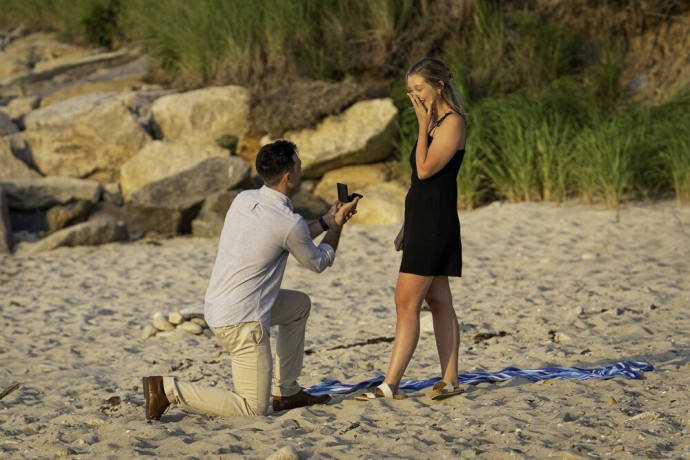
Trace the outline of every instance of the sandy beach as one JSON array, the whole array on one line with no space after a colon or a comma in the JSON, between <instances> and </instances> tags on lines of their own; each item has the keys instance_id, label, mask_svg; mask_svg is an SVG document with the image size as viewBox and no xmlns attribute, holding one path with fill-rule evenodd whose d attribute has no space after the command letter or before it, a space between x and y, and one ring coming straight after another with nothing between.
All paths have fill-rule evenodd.
<instances>
[{"instance_id":1,"label":"sandy beach","mask_svg":"<svg viewBox=\"0 0 690 460\"><path fill-rule=\"evenodd\" d=\"M603 381L550 380L542 383L519 379L470 387L468 394L433 403L424 391L412 392L407 400L354 401L354 395L338 395L326 406L298 409L264 417L222 419L170 410L159 423L145 421L140 377L144 375L169 375L222 387L231 385L229 358L215 339L183 332L143 339L141 333L156 312L201 306L217 248L216 240L186 237L89 247L61 248L47 253L0 256L0 393L0 457L9 459L44 458L265 458L287 449L299 458L636 458L689 458L690 314L690 208L666 201L624 204L619 211L577 204L495 204L461 215L464 265L463 278L450 280L461 327L460 372L498 371L510 365L529 370L546 366L598 367L629 360L651 363L655 369L642 380L614 379ZM352 384L385 373L396 325L393 297L400 255L392 249L397 226L354 226L345 229L334 267L318 276L290 260L282 287L306 291L313 300L301 385L308 387L329 378ZM422 312L422 337L404 380L432 378L440 373L429 312Z\"/></svg>"}]
</instances>

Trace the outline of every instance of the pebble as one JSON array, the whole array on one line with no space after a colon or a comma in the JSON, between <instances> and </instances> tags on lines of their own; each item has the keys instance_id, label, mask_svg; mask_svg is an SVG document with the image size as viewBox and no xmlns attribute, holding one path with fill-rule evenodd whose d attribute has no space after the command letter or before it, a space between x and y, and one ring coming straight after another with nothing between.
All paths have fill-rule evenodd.
<instances>
[{"instance_id":1,"label":"pebble","mask_svg":"<svg viewBox=\"0 0 690 460\"><path fill-rule=\"evenodd\" d=\"M269 456L265 460L299 460L300 458L296 451L291 446L287 446L280 449Z\"/></svg>"},{"instance_id":2,"label":"pebble","mask_svg":"<svg viewBox=\"0 0 690 460\"><path fill-rule=\"evenodd\" d=\"M607 401L607 403L609 407L613 406L617 404L617 400L615 398L611 397L609 397Z\"/></svg>"},{"instance_id":3,"label":"pebble","mask_svg":"<svg viewBox=\"0 0 690 460\"><path fill-rule=\"evenodd\" d=\"M184 322L178 325L177 328L194 334L197 335L201 334L203 331L203 327L200 325L190 321L191 322Z\"/></svg>"},{"instance_id":4,"label":"pebble","mask_svg":"<svg viewBox=\"0 0 690 460\"><path fill-rule=\"evenodd\" d=\"M166 338L183 338L184 334L180 333L176 333L177 329L197 335L205 334L208 338L214 336L203 316L203 311L196 307L188 307L172 313L166 313L159 311L155 313L151 324L144 326L142 333L142 338L145 339L155 336Z\"/></svg>"},{"instance_id":5,"label":"pebble","mask_svg":"<svg viewBox=\"0 0 690 460\"><path fill-rule=\"evenodd\" d=\"M178 312L174 312L169 314L168 319L169 322L174 325L178 325L182 324L185 320L184 316L180 313Z\"/></svg>"},{"instance_id":6,"label":"pebble","mask_svg":"<svg viewBox=\"0 0 690 460\"><path fill-rule=\"evenodd\" d=\"M147 339L154 336L158 333L158 329L156 328L152 325L146 325L142 333L142 337L143 339Z\"/></svg>"},{"instance_id":7,"label":"pebble","mask_svg":"<svg viewBox=\"0 0 690 460\"><path fill-rule=\"evenodd\" d=\"M161 312L155 312L153 319L153 325L157 330L162 331L169 331L175 329L175 326L169 322L165 315Z\"/></svg>"}]
</instances>

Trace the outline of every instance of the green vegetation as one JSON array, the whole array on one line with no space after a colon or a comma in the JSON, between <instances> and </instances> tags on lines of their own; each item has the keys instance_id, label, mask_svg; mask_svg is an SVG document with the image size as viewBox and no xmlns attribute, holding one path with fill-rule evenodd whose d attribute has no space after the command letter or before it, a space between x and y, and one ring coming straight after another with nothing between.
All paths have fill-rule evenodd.
<instances>
[{"instance_id":1,"label":"green vegetation","mask_svg":"<svg viewBox=\"0 0 690 460\"><path fill-rule=\"evenodd\" d=\"M626 199L674 195L680 204L690 202L690 95L681 95L663 106L647 107L633 103L620 84L623 56L620 37L601 30L584 36L550 16L533 10L534 2L401 0L195 0L2 0L1 28L20 22L30 28L56 30L69 40L111 48L124 44L139 44L157 61L153 79L182 89L214 84L241 84L265 93L295 82L313 81L338 82L349 80L388 82L388 92L401 110L397 148L404 173L409 174L408 156L417 135L416 118L408 108L403 78L406 67L424 55L439 55L450 65L456 87L468 110L470 124L467 153L458 179L459 207L469 209L495 199L561 201L574 198L616 206Z\"/></svg>"}]
</instances>

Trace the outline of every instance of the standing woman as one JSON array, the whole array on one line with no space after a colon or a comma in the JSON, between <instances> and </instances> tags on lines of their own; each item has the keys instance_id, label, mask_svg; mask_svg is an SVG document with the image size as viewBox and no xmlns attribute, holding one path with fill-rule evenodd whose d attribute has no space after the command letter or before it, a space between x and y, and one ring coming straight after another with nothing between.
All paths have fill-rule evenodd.
<instances>
[{"instance_id":1,"label":"standing woman","mask_svg":"<svg viewBox=\"0 0 690 460\"><path fill-rule=\"evenodd\" d=\"M458 96L451 84L451 75L445 63L439 59L427 57L412 66L406 74L407 91L419 125L418 140L411 153L411 185L405 201L405 218L403 226L395 240L395 249L404 251L395 296L397 318L395 338L391 359L384 381L374 392L361 395L356 399L365 400L380 397L403 399L404 395L399 392L399 384L416 348L420 333L420 312L422 303L425 299L431 310L442 378L434 387L430 395L435 400L463 392L458 384L459 327L452 300L448 276L461 276L462 263L459 220L457 210L457 175L464 157L466 134L466 119Z\"/></svg>"}]
</instances>

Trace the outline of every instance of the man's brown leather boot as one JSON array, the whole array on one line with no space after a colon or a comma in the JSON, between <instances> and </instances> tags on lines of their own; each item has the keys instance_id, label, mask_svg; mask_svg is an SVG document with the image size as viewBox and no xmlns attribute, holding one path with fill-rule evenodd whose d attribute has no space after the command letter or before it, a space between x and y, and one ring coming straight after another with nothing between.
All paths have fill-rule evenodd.
<instances>
[{"instance_id":1,"label":"man's brown leather boot","mask_svg":"<svg viewBox=\"0 0 690 460\"><path fill-rule=\"evenodd\" d=\"M286 397L278 396L273 396L273 402L272 404L273 412L278 412L291 409L319 404L325 404L332 399L330 395L323 395L317 396L311 395L302 389L298 393L294 395Z\"/></svg>"},{"instance_id":2,"label":"man's brown leather boot","mask_svg":"<svg viewBox=\"0 0 690 460\"><path fill-rule=\"evenodd\" d=\"M170 403L164 391L162 376L151 376L147 377L143 377L143 388L145 399L145 404L146 420L159 420L170 405Z\"/></svg>"}]
</instances>

